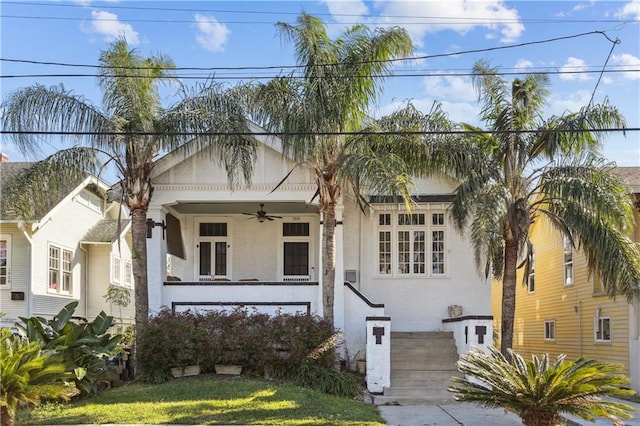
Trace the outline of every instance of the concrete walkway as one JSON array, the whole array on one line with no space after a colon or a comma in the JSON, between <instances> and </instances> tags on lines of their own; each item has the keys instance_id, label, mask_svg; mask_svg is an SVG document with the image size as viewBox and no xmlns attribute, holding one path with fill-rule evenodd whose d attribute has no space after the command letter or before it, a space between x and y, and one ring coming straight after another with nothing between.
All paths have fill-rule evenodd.
<instances>
[{"instance_id":1,"label":"concrete walkway","mask_svg":"<svg viewBox=\"0 0 640 426\"><path fill-rule=\"evenodd\" d=\"M518 416L502 409L495 409L483 408L477 405L468 403L451 402L437 405L409 406L382 405L378 406L385 423L390 426L462 426L521 426L522 422ZM576 426L612 426L611 420L599 418L594 423L574 416L564 416L567 425ZM620 401L635 408L632 419L623 421L624 426L640 426L640 404Z\"/></svg>"}]
</instances>

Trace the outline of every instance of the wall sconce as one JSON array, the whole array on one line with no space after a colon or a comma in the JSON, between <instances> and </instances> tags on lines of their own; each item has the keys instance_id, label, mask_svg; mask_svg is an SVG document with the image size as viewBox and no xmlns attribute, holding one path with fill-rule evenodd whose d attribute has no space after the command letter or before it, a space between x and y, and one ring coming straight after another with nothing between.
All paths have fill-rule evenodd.
<instances>
[{"instance_id":1,"label":"wall sconce","mask_svg":"<svg viewBox=\"0 0 640 426\"><path fill-rule=\"evenodd\" d=\"M152 219L148 218L150 219L147 219L147 236L146 234L147 239L153 238L152 237L152 230L157 226L162 228L162 238L164 241L165 237L165 232L166 228L167 228L164 220L161 222L156 222Z\"/></svg>"}]
</instances>

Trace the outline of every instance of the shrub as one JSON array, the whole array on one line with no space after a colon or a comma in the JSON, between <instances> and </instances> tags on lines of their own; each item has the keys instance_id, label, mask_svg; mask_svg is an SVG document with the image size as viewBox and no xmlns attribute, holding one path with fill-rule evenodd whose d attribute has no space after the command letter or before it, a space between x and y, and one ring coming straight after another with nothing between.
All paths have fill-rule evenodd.
<instances>
[{"instance_id":1,"label":"shrub","mask_svg":"<svg viewBox=\"0 0 640 426\"><path fill-rule=\"evenodd\" d=\"M458 370L472 379L452 377L453 385L448 390L455 393L455 400L472 402L489 407L502 407L519 415L525 426L551 426L557 424L560 419L560 413L570 413L591 421L596 416L606 417L617 421L616 416L630 418L628 413L632 408L624 404L600 399L606 395L627 395L634 392L619 388L629 380L623 375L617 373L621 367L581 358L574 362L565 360L565 355L560 355L552 364L547 353L540 358L533 356L531 361L525 361L521 355L510 350L511 363L496 348L490 347L488 353L475 349L462 356L458 364Z\"/></svg>"},{"instance_id":2,"label":"shrub","mask_svg":"<svg viewBox=\"0 0 640 426\"><path fill-rule=\"evenodd\" d=\"M340 396L353 398L362 394L363 389L362 378L354 373L338 370L309 362L304 362L291 372L290 378L295 384L325 393Z\"/></svg>"},{"instance_id":3,"label":"shrub","mask_svg":"<svg viewBox=\"0 0 640 426\"><path fill-rule=\"evenodd\" d=\"M41 342L31 342L20 336L13 335L9 329L0 329L0 395L1 421L2 425L12 425L17 409L22 405L37 405L42 398L60 398L67 399L75 393L75 388L64 381L72 379L72 375L67 370L60 354L53 351L43 351Z\"/></svg>"},{"instance_id":4,"label":"shrub","mask_svg":"<svg viewBox=\"0 0 640 426\"><path fill-rule=\"evenodd\" d=\"M280 314L273 317L255 311L239 308L229 312L212 311L204 313L185 312L172 314L167 308L151 319L138 338L138 356L145 366L144 379L153 382L161 382L170 379L170 368L199 363L203 372L213 372L215 364L240 364L247 374L262 375L266 370L276 372L277 377L288 378L304 363L332 368L335 360L335 343L333 327L321 318L300 314Z\"/></svg>"},{"instance_id":5,"label":"shrub","mask_svg":"<svg viewBox=\"0 0 640 426\"><path fill-rule=\"evenodd\" d=\"M60 353L68 371L73 373L76 387L84 394L92 394L98 392L98 383L105 378L107 374L115 370L115 366L109 362L109 358L117 354L122 349L117 346L122 336L118 334L112 336L107 332L113 323L113 317L106 315L103 311L91 322L71 320L79 302L75 301L68 304L50 321L40 317L20 318L23 324L16 324L30 342L40 342L45 350L54 350Z\"/></svg>"}]
</instances>

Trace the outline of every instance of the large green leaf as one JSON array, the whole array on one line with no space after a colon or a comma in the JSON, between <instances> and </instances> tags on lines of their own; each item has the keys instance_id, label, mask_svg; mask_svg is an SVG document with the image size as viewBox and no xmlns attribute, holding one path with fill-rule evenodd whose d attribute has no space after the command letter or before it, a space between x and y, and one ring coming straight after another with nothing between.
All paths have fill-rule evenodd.
<instances>
[{"instance_id":1,"label":"large green leaf","mask_svg":"<svg viewBox=\"0 0 640 426\"><path fill-rule=\"evenodd\" d=\"M73 301L68 304L59 312L51 323L51 325L55 331L59 332L71 319L73 315L78 304L78 301Z\"/></svg>"},{"instance_id":2,"label":"large green leaf","mask_svg":"<svg viewBox=\"0 0 640 426\"><path fill-rule=\"evenodd\" d=\"M90 324L90 326L94 334L100 335L106 332L111 326L113 322L113 317L108 315L102 310L98 315Z\"/></svg>"}]
</instances>

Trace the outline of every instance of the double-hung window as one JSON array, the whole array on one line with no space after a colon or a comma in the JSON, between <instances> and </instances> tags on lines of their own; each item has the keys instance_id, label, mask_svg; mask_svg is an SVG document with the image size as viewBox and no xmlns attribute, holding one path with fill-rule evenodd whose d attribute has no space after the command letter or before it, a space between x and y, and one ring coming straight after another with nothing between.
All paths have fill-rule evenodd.
<instances>
[{"instance_id":1,"label":"double-hung window","mask_svg":"<svg viewBox=\"0 0 640 426\"><path fill-rule=\"evenodd\" d=\"M283 247L283 271L284 279L288 280L298 279L308 281L310 276L309 267L309 244L310 230L308 222L284 222L282 227Z\"/></svg>"},{"instance_id":2,"label":"double-hung window","mask_svg":"<svg viewBox=\"0 0 640 426\"><path fill-rule=\"evenodd\" d=\"M73 253L70 251L54 245L49 245L48 260L48 291L56 293L70 294L72 291L72 265Z\"/></svg>"},{"instance_id":3,"label":"double-hung window","mask_svg":"<svg viewBox=\"0 0 640 426\"><path fill-rule=\"evenodd\" d=\"M574 279L573 246L570 238L564 235L563 240L563 256L564 278L564 285L567 286L572 285Z\"/></svg>"},{"instance_id":4,"label":"double-hung window","mask_svg":"<svg viewBox=\"0 0 640 426\"><path fill-rule=\"evenodd\" d=\"M544 340L555 340L555 320L549 320L544 322Z\"/></svg>"},{"instance_id":5,"label":"double-hung window","mask_svg":"<svg viewBox=\"0 0 640 426\"><path fill-rule=\"evenodd\" d=\"M611 321L610 317L602 317L598 315L594 321L594 337L596 342L611 342Z\"/></svg>"},{"instance_id":6,"label":"double-hung window","mask_svg":"<svg viewBox=\"0 0 640 426\"><path fill-rule=\"evenodd\" d=\"M434 213L378 213L378 276L396 276L400 277L419 276L443 276L446 271L446 232L444 220L444 213L438 212Z\"/></svg>"},{"instance_id":7,"label":"double-hung window","mask_svg":"<svg viewBox=\"0 0 640 426\"><path fill-rule=\"evenodd\" d=\"M535 253L532 253L531 255L529 269L530 267L529 272L527 278L527 288L529 293L531 293L535 292L535 258Z\"/></svg>"},{"instance_id":8,"label":"double-hung window","mask_svg":"<svg viewBox=\"0 0 640 426\"><path fill-rule=\"evenodd\" d=\"M11 239L10 235L5 236L1 234L0 239L0 288L9 288L11 281Z\"/></svg>"}]
</instances>

